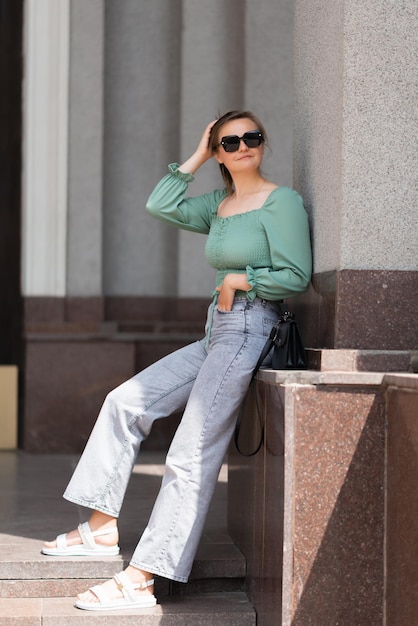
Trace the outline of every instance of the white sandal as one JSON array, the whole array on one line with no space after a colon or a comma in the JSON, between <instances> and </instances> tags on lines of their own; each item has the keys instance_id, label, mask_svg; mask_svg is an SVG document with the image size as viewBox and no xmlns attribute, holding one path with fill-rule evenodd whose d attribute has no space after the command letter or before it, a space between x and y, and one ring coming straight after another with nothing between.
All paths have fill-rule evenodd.
<instances>
[{"instance_id":1,"label":"white sandal","mask_svg":"<svg viewBox=\"0 0 418 626\"><path fill-rule=\"evenodd\" d=\"M97 585L90 588L90 591L95 594L100 602L86 602L79 600L76 601L75 606L84 610L96 611L125 609L148 608L154 607L157 602L154 594L138 594L137 589L146 589L154 584L154 579L149 580L141 583L132 583L126 573L123 571L113 576L113 578L118 589L121 593L123 597L117 598L111 597L108 592L103 589L103 585Z\"/></svg>"},{"instance_id":2,"label":"white sandal","mask_svg":"<svg viewBox=\"0 0 418 626\"><path fill-rule=\"evenodd\" d=\"M41 552L46 555L51 556L115 556L119 554L120 550L119 545L111 546L105 546L96 543L94 538L97 537L110 534L117 532L117 528L115 527L92 532L88 522L84 522L77 527L83 544L71 545L67 545L67 534L58 535L56 539L57 546L52 548L43 547Z\"/></svg>"}]
</instances>

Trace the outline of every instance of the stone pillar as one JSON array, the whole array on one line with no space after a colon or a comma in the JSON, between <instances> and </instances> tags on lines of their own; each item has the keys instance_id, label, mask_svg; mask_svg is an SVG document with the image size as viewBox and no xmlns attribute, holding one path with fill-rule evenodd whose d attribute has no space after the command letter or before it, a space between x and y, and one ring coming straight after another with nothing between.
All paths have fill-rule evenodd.
<instances>
[{"instance_id":1,"label":"stone pillar","mask_svg":"<svg viewBox=\"0 0 418 626\"><path fill-rule=\"evenodd\" d=\"M418 290L418 214L416 209L418 202L416 137L418 128L416 101L416 71L417 49L415 0L368 2L349 0L330 3L325 0L295 0L295 185L304 198L312 219L314 260L314 287L317 295L309 301L309 345L316 347L398 350L417 348L416 297Z\"/></svg>"},{"instance_id":2,"label":"stone pillar","mask_svg":"<svg viewBox=\"0 0 418 626\"><path fill-rule=\"evenodd\" d=\"M67 265L67 296L72 297L96 297L102 295L102 197L103 177L102 166L103 132L104 26L104 0L71 0L70 73L69 114L68 208Z\"/></svg>"},{"instance_id":3,"label":"stone pillar","mask_svg":"<svg viewBox=\"0 0 418 626\"><path fill-rule=\"evenodd\" d=\"M263 120L269 133L271 152L267 151L263 169L268 177L280 184L292 185L292 165L293 69L292 58L293 36L293 5L285 0L261 0L255 4L249 0L214 1L210 3L197 3L193 0L183 0L181 127L181 157L186 158L195 147L206 122L227 111L235 108L252 110ZM204 255L204 238L182 231L179 235L179 283L178 296L183 297L207 296L213 289L214 272L207 265ZM196 195L223 185L217 165L210 162L199 171L196 180L190 188L190 193Z\"/></svg>"},{"instance_id":4,"label":"stone pillar","mask_svg":"<svg viewBox=\"0 0 418 626\"><path fill-rule=\"evenodd\" d=\"M181 116L181 149L179 155L182 161L193 152L207 123L229 110L242 107L243 83L244 19L245 11L240 0L232 0L226 3L222 0L214 0L209 3L198 3L193 0L183 0L182 71ZM180 232L178 265L179 281L179 296L209 296L214 287L214 270L208 267L204 254L205 238L192 233ZM195 182L190 186L190 195L196 195L224 186L216 163L211 161L202 167L197 174Z\"/></svg>"},{"instance_id":5,"label":"stone pillar","mask_svg":"<svg viewBox=\"0 0 418 626\"><path fill-rule=\"evenodd\" d=\"M66 292L67 177L68 127L69 32L70 22L69 0L28 0L25 4L25 28L24 37L25 59L23 120L24 118L22 197L23 229L22 258L22 291L24 296L63 296Z\"/></svg>"},{"instance_id":6,"label":"stone pillar","mask_svg":"<svg viewBox=\"0 0 418 626\"><path fill-rule=\"evenodd\" d=\"M416 490L418 427L416 409L418 398L418 376L406 373L388 374L376 372L279 372L263 370L258 373L255 389L257 404L251 394L245 406L239 440L241 451L248 452L255 449L260 437L260 425L264 427L264 444L255 456L243 457L231 448L229 458L228 501L228 525L232 538L247 558L247 590L256 609L258 626L305 626L309 624L355 626L413 624L418 611L416 558L418 501Z\"/></svg>"},{"instance_id":7,"label":"stone pillar","mask_svg":"<svg viewBox=\"0 0 418 626\"><path fill-rule=\"evenodd\" d=\"M263 0L256 2L247 0L245 22L245 53L244 106L257 114L265 124L268 133L270 150L266 150L263 165L263 170L268 178L280 185L293 186L293 124L294 104L293 37L293 18L294 14L293 3L286 0Z\"/></svg>"},{"instance_id":8,"label":"stone pillar","mask_svg":"<svg viewBox=\"0 0 418 626\"><path fill-rule=\"evenodd\" d=\"M229 460L228 505L230 534L247 558L247 589L256 608L259 626L281 625L334 624L363 626L382 623L383 587L383 539L384 433L385 425L381 374L341 374L262 371L256 384L257 404L246 404L241 441L243 451L254 449L252 441L259 438L260 423L264 425L265 443L256 456L244 458L231 449Z\"/></svg>"},{"instance_id":9,"label":"stone pillar","mask_svg":"<svg viewBox=\"0 0 418 626\"><path fill-rule=\"evenodd\" d=\"M167 173L167 164L179 157L179 110L181 27L181 0L164 1L124 0L124 2L106 2L105 99L105 116L103 200L104 290L106 296L171 296L176 294L177 284L176 260L177 254L177 232L154 219L145 211L145 204L148 196L159 179Z\"/></svg>"}]
</instances>

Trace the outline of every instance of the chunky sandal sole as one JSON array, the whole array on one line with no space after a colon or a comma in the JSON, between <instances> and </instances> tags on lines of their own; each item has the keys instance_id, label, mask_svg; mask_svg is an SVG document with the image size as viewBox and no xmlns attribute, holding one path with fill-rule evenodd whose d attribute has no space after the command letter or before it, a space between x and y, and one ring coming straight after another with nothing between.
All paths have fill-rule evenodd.
<instances>
[{"instance_id":1,"label":"chunky sandal sole","mask_svg":"<svg viewBox=\"0 0 418 626\"><path fill-rule=\"evenodd\" d=\"M142 601L134 602L129 602L122 600L121 601L106 605L99 603L84 603L80 601L76 601L75 606L80 609L92 611L104 611L121 610L151 608L157 605L157 601L154 596L150 596L150 598Z\"/></svg>"},{"instance_id":2,"label":"chunky sandal sole","mask_svg":"<svg viewBox=\"0 0 418 626\"><path fill-rule=\"evenodd\" d=\"M120 551L119 546L110 546L108 550L103 549L106 547L100 547L100 549L87 549L80 545L76 545L74 546L70 546L66 549L62 550L55 548L43 548L41 552L45 555L52 556L94 556L98 557L115 556L119 555Z\"/></svg>"}]
</instances>

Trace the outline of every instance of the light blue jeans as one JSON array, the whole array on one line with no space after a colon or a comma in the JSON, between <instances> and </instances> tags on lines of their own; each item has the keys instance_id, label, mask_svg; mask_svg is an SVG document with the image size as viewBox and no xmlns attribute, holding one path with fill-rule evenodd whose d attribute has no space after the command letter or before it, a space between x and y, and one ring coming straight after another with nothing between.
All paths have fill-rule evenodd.
<instances>
[{"instance_id":1,"label":"light blue jeans","mask_svg":"<svg viewBox=\"0 0 418 626\"><path fill-rule=\"evenodd\" d=\"M162 484L148 524L134 552L131 562L133 566L176 581L187 582L218 476L233 433L239 408L248 388L254 368L268 335L280 312L280 304L257 299L252 302L236 297L231 312L219 312L214 301L209 308L206 338L176 351L147 368L108 394L87 444L64 495L69 501L118 517L128 483L141 443L149 434L154 420L166 417L185 407L182 419L169 449Z\"/></svg>"}]
</instances>

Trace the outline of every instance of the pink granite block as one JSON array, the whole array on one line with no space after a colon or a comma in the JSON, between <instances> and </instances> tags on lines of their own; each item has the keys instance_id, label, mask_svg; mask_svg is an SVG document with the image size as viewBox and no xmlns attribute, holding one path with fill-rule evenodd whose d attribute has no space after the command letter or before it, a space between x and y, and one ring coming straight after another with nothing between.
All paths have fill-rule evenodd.
<instances>
[{"instance_id":1,"label":"pink granite block","mask_svg":"<svg viewBox=\"0 0 418 626\"><path fill-rule=\"evenodd\" d=\"M255 457L245 458L231 450L229 481L229 527L232 536L247 558L247 589L256 609L259 626L270 626L283 616L282 626L304 626L311 624L349 626L368 626L382 623L383 616L385 441L385 396L382 375L343 373L336 374L311 372L283 374L278 385L277 375L269 377L266 371L258 382L260 413L266 427L265 444ZM250 425L254 423L254 413L250 408L249 417Z\"/></svg>"},{"instance_id":2,"label":"pink granite block","mask_svg":"<svg viewBox=\"0 0 418 626\"><path fill-rule=\"evenodd\" d=\"M412 625L418 622L418 491L417 487L418 465L418 388L413 389L411 384L411 389L391 387L387 391L388 410L387 490L387 558L386 581L386 602L387 626Z\"/></svg>"},{"instance_id":3,"label":"pink granite block","mask_svg":"<svg viewBox=\"0 0 418 626\"><path fill-rule=\"evenodd\" d=\"M416 324L416 308L418 288L418 271L377 270L352 270L344 269L313 274L312 287L305 293L290 301L291 308L296 312L306 347L313 348L360 349L367 350L418 350L418 328Z\"/></svg>"},{"instance_id":4,"label":"pink granite block","mask_svg":"<svg viewBox=\"0 0 418 626\"><path fill-rule=\"evenodd\" d=\"M135 373L135 346L129 342L119 343L109 341L83 342L75 339L71 341L57 340L28 342L26 352L25 407L23 441L24 449L29 452L42 452L77 453L82 451L96 419L106 394Z\"/></svg>"},{"instance_id":5,"label":"pink granite block","mask_svg":"<svg viewBox=\"0 0 418 626\"><path fill-rule=\"evenodd\" d=\"M284 387L263 384L266 428L265 437L265 462L263 488L264 499L263 524L262 534L263 538L262 566L263 586L262 602L258 606L258 613L260 624L268 625L276 623L277 618L282 612L282 583L283 549L284 495L284 453L285 403L286 398Z\"/></svg>"},{"instance_id":6,"label":"pink granite block","mask_svg":"<svg viewBox=\"0 0 418 626\"><path fill-rule=\"evenodd\" d=\"M257 623L261 626L268 626L277 621L277 616L281 614L283 511L283 469L284 435L283 425L284 413L284 393L282 387L257 383L257 405L255 401L254 390L250 393L243 418L243 427L240 442L244 451L248 452L256 448L260 435L260 423L265 425L265 436L263 445L256 455L248 457L240 455L232 446L229 456L228 506L229 514L229 522L228 527L232 537L246 557L247 563L247 590L252 601L257 608ZM274 411L266 414L266 406L274 406Z\"/></svg>"},{"instance_id":7,"label":"pink granite block","mask_svg":"<svg viewBox=\"0 0 418 626\"><path fill-rule=\"evenodd\" d=\"M366 626L382 623L383 570L384 450L385 435L384 422L384 397L380 389L314 388L289 385L287 389L286 438L285 486L284 575L284 626L304 626L309 623Z\"/></svg>"},{"instance_id":8,"label":"pink granite block","mask_svg":"<svg viewBox=\"0 0 418 626\"><path fill-rule=\"evenodd\" d=\"M254 527L259 526L259 495L260 491L259 484L260 465L263 461L262 453L256 456L243 456L237 452L233 443L229 450L228 469L228 528L233 540L245 555L247 560L247 582L251 587L256 577L253 570L255 561L254 554ZM245 403L242 419L242 427L239 439L239 444L246 453L252 451L257 444L260 436L260 420L257 413L253 388Z\"/></svg>"},{"instance_id":9,"label":"pink granite block","mask_svg":"<svg viewBox=\"0 0 418 626\"><path fill-rule=\"evenodd\" d=\"M377 350L409 350L418 348L418 330L416 322L418 283L418 271L360 270L341 270L338 276L338 288L336 296L336 327L334 348L353 348Z\"/></svg>"}]
</instances>

